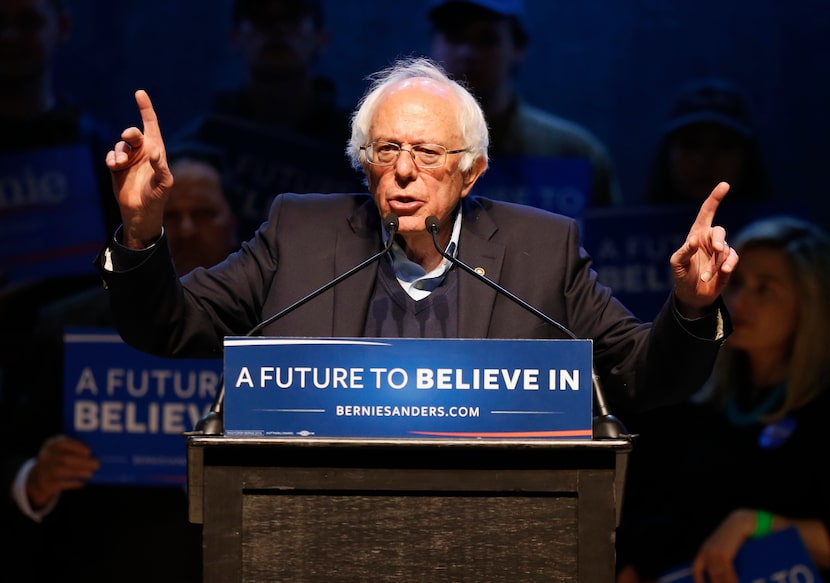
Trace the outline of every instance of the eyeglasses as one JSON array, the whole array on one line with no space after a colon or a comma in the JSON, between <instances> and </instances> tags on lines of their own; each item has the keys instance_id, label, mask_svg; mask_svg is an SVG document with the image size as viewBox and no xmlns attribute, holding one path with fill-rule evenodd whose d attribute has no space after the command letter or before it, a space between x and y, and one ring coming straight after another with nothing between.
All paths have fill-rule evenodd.
<instances>
[{"instance_id":1,"label":"eyeglasses","mask_svg":"<svg viewBox=\"0 0 830 583\"><path fill-rule=\"evenodd\" d=\"M359 148L366 153L368 162L373 165L380 166L390 166L396 163L401 151L408 152L412 157L413 161L418 168L436 168L444 165L448 154L466 153L468 149L447 150L444 146L436 144L414 144L408 150L402 148L400 144L382 141L374 141L367 145Z\"/></svg>"}]
</instances>

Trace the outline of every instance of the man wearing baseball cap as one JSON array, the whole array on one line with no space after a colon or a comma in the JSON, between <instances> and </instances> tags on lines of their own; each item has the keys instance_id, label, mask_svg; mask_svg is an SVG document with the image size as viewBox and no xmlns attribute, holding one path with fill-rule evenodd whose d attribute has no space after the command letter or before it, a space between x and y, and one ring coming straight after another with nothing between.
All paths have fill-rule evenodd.
<instances>
[{"instance_id":1,"label":"man wearing baseball cap","mask_svg":"<svg viewBox=\"0 0 830 583\"><path fill-rule=\"evenodd\" d=\"M533 106L523 100L514 84L514 78L525 57L529 41L526 10L522 0L432 0L428 13L431 30L431 54L453 77L464 82L481 103L491 130L490 154L495 158L506 156L589 158L591 166L591 207L620 203L620 195L612 163L604 145L586 128Z\"/></svg>"}]
</instances>

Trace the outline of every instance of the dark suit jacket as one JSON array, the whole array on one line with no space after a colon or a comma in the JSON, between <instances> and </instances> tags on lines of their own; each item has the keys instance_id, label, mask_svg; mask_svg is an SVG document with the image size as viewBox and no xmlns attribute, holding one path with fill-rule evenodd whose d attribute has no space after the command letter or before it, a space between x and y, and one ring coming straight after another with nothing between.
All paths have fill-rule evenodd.
<instances>
[{"instance_id":1,"label":"dark suit jacket","mask_svg":"<svg viewBox=\"0 0 830 583\"><path fill-rule=\"evenodd\" d=\"M244 335L256 325L379 251L382 246L379 212L369 195L309 195L281 194L275 200L267 222L242 249L211 270L198 270L177 281L164 239L149 251L133 252L112 244L115 271L99 270L108 287L117 326L125 341L144 351L168 356L219 357L225 335ZM458 257L471 266L484 268L486 275L573 331L578 337L593 339L595 366L614 403L637 394L641 405L651 406L678 399L698 389L707 377L721 341L715 339L715 316L696 322L683 322L669 301L652 324L641 323L611 295L611 290L598 282L589 257L580 243L577 225L574 220L531 207L467 196L463 201L463 217ZM363 335L367 311L379 267L377 262L265 328L264 336L356 337ZM462 338L563 338L567 336L468 274L459 274L458 331Z\"/></svg>"}]
</instances>

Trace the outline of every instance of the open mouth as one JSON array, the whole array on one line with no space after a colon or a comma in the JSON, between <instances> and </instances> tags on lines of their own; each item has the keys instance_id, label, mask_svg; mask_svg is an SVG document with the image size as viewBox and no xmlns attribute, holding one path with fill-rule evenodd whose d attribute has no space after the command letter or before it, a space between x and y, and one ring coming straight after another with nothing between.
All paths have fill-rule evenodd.
<instances>
[{"instance_id":1,"label":"open mouth","mask_svg":"<svg viewBox=\"0 0 830 583\"><path fill-rule=\"evenodd\" d=\"M424 204L420 201L411 197L399 197L397 198L389 199L388 203L391 209L397 213L411 213L416 211Z\"/></svg>"}]
</instances>

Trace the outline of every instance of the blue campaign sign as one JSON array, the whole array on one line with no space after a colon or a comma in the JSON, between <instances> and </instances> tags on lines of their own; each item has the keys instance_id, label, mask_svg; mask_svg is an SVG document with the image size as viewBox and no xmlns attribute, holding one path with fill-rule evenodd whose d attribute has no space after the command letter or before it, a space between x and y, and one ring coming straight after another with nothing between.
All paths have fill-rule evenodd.
<instances>
[{"instance_id":1,"label":"blue campaign sign","mask_svg":"<svg viewBox=\"0 0 830 583\"><path fill-rule=\"evenodd\" d=\"M673 283L669 260L672 253L682 245L695 217L696 209L686 205L589 210L583 221L583 241L586 249L592 257L600 281L612 288L615 296L619 299L640 319L648 321L654 318L669 296Z\"/></svg>"},{"instance_id":2,"label":"blue campaign sign","mask_svg":"<svg viewBox=\"0 0 830 583\"><path fill-rule=\"evenodd\" d=\"M64 398L65 432L88 444L102 465L91 481L97 483L168 485L182 485L186 483L186 450L183 432L190 431L209 409L221 381L222 359L167 359L143 353L125 344L113 329L69 328L65 334Z\"/></svg>"},{"instance_id":3,"label":"blue campaign sign","mask_svg":"<svg viewBox=\"0 0 830 583\"><path fill-rule=\"evenodd\" d=\"M98 187L93 170L95 166L89 149L84 146L66 146L0 155L0 279L13 282L44 277L86 274L94 274L93 258L105 239Z\"/></svg>"},{"instance_id":4,"label":"blue campaign sign","mask_svg":"<svg viewBox=\"0 0 830 583\"><path fill-rule=\"evenodd\" d=\"M822 579L796 528L792 527L763 537L747 540L736 555L735 566L739 583L822 583ZM661 583L693 583L690 565L683 565L662 576L657 582Z\"/></svg>"},{"instance_id":5,"label":"blue campaign sign","mask_svg":"<svg viewBox=\"0 0 830 583\"><path fill-rule=\"evenodd\" d=\"M583 157L498 156L493 156L490 161L488 169L478 180L474 189L474 194L497 200L512 202L533 206L568 216L580 220L592 200L592 176L590 159Z\"/></svg>"},{"instance_id":6,"label":"blue campaign sign","mask_svg":"<svg viewBox=\"0 0 830 583\"><path fill-rule=\"evenodd\" d=\"M541 340L269 338L229 337L225 339L225 385L224 432L230 436L440 438L565 438L588 439L592 438L592 342L588 340Z\"/></svg>"},{"instance_id":7,"label":"blue campaign sign","mask_svg":"<svg viewBox=\"0 0 830 583\"><path fill-rule=\"evenodd\" d=\"M583 218L583 244L593 260L600 282L611 287L615 295L641 320L651 321L668 298L673 285L669 261L671 254L683 244L699 210L698 205L676 204L617 208L590 209ZM765 203L730 203L728 196L717 212L716 223L727 228L727 240L749 222L765 216L782 213L795 215L800 210L797 204L771 202Z\"/></svg>"}]
</instances>

